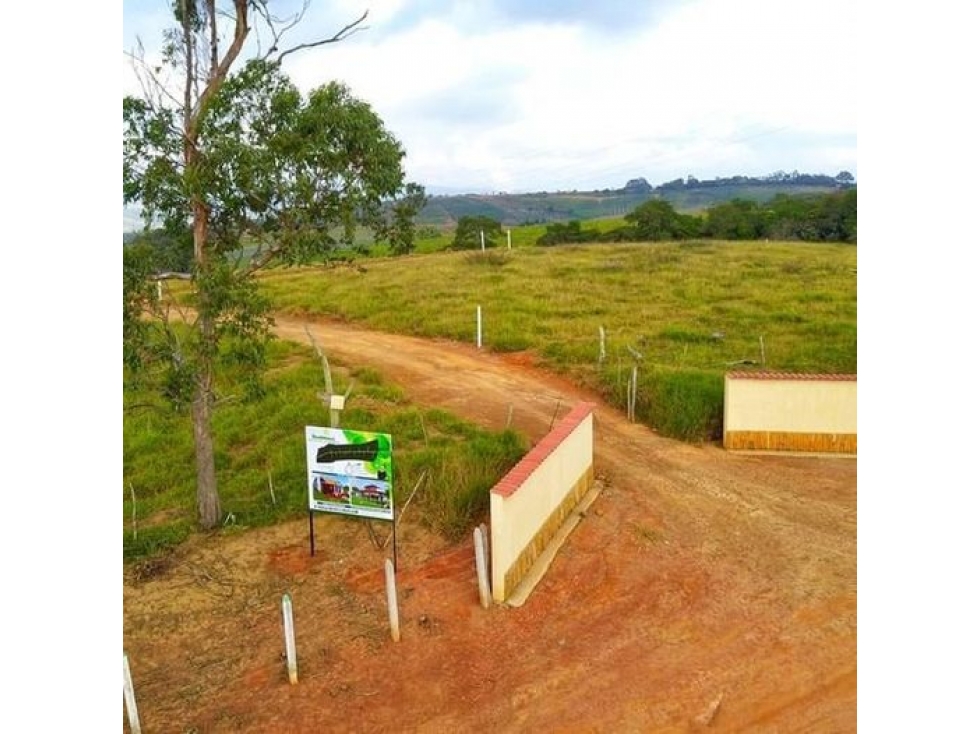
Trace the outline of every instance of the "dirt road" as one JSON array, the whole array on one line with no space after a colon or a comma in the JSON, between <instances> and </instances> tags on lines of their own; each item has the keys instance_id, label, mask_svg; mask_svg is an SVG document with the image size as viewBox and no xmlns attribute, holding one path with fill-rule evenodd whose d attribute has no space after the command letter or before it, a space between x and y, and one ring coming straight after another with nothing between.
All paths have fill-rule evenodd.
<instances>
[{"instance_id":1,"label":"dirt road","mask_svg":"<svg viewBox=\"0 0 979 734\"><path fill-rule=\"evenodd\" d=\"M578 400L596 401L596 472L605 488L524 607L479 608L470 543L448 547L415 525L399 534L402 641L390 642L383 596L382 552L371 547L358 523L330 515L317 520L318 554L309 558L305 522L195 542L164 567L125 580L125 637L145 732L382 732L681 732L692 731L847 732L856 730L856 475L856 459L731 454L715 447L694 447L660 437L568 382L534 368L520 355L492 355L468 346L373 333L339 323L307 322L329 355L352 365L372 365L403 387L414 402L447 409L490 428L502 428L512 405L513 423L535 441ZM285 590L294 597L301 683L290 687L283 662L278 604ZM278 318L280 336L308 343L302 321Z\"/></svg>"}]
</instances>

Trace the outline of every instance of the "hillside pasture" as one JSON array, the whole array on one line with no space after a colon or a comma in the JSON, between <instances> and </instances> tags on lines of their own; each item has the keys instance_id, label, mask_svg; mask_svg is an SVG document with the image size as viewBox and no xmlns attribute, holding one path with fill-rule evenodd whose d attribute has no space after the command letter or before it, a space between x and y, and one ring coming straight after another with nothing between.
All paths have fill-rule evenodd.
<instances>
[{"instance_id":1,"label":"hillside pasture","mask_svg":"<svg viewBox=\"0 0 979 734\"><path fill-rule=\"evenodd\" d=\"M600 391L612 403L624 408L635 353L641 354L636 417L667 435L690 440L709 440L719 436L723 397L723 375L727 370L763 367L770 370L818 373L856 373L857 361L856 248L850 245L771 242L690 241L678 243L609 244L536 248L517 246L510 252L447 252L363 261L360 269L310 267L273 270L260 281L276 310L289 314L331 316L390 332L475 343L476 305L482 306L484 348L500 352L526 352L530 358ZM606 359L599 363L599 327L606 331Z\"/></svg>"}]
</instances>

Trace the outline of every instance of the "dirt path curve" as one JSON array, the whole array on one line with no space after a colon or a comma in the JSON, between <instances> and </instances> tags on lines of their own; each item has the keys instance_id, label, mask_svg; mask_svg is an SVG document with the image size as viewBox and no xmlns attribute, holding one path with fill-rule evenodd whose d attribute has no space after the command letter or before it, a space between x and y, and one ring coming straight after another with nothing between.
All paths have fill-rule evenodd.
<instances>
[{"instance_id":1,"label":"dirt path curve","mask_svg":"<svg viewBox=\"0 0 979 734\"><path fill-rule=\"evenodd\" d=\"M606 487L523 608L478 608L469 545L412 552L410 539L399 588L403 594L403 639L396 647L385 638L380 573L350 559L306 561L299 527L284 549L282 531L255 534L250 543L266 543L280 577L288 569L288 581L317 620L334 614L336 625L319 625L300 687L285 685L281 662L271 659L259 667L223 663L227 679L204 687L210 699L189 687L180 701L167 700L164 690L179 684L162 672L178 660L161 661L159 678L149 686L163 713L191 708L183 718L203 731L640 732L730 731L773 732L847 732L856 730L856 459L731 454L715 447L695 447L666 439L626 419L595 396L512 355L493 355L466 345L369 332L346 324L278 317L276 331L281 337L308 344L307 324L329 356L351 365L374 365L419 404L442 407L490 428L502 428L512 405L513 424L534 442L578 400L596 401L595 438L596 472ZM258 615L260 593L251 607L245 593L237 616L225 624L274 633L275 619ZM147 604L166 588L147 585L127 591L127 604ZM146 651L163 640L133 633L127 644Z\"/></svg>"}]
</instances>

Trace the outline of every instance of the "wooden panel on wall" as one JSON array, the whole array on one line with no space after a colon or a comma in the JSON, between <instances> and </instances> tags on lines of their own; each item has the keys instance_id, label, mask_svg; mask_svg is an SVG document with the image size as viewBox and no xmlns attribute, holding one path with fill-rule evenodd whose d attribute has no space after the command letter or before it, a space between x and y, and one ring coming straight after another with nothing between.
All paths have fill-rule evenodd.
<instances>
[{"instance_id":1,"label":"wooden panel on wall","mask_svg":"<svg viewBox=\"0 0 979 734\"><path fill-rule=\"evenodd\" d=\"M852 454L857 454L857 434L800 433L769 431L731 431L724 434L724 448L734 450L789 451Z\"/></svg>"}]
</instances>

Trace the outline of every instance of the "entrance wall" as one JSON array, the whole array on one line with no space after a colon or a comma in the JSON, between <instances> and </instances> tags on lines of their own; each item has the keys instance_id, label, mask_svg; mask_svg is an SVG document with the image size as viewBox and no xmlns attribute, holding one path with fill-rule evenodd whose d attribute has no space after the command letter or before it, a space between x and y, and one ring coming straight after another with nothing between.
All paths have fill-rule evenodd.
<instances>
[{"instance_id":1,"label":"entrance wall","mask_svg":"<svg viewBox=\"0 0 979 734\"><path fill-rule=\"evenodd\" d=\"M857 454L857 375L807 374L764 372L733 372L725 375L724 410L724 448L734 450L762 450Z\"/></svg>"},{"instance_id":2,"label":"entrance wall","mask_svg":"<svg viewBox=\"0 0 979 734\"><path fill-rule=\"evenodd\" d=\"M531 567L566 518L588 490L593 478L593 403L579 403L492 489L490 497L492 590L494 601L502 603Z\"/></svg>"}]
</instances>

